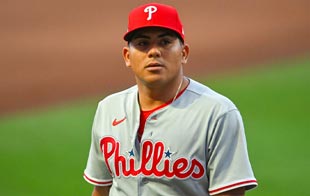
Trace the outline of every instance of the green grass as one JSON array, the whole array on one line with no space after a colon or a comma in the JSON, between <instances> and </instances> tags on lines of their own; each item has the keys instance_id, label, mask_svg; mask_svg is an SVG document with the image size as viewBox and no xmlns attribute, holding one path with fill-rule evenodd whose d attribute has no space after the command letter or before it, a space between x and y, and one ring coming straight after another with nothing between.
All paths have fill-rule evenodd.
<instances>
[{"instance_id":1,"label":"green grass","mask_svg":"<svg viewBox=\"0 0 310 196\"><path fill-rule=\"evenodd\" d=\"M232 99L242 113L245 125L248 143L250 158L257 178L259 182L259 187L255 190L251 191L246 195L255 196L273 196L308 195L308 176L310 176L310 167L309 137L310 123L309 119L310 99L310 60L303 60L299 61L294 61L284 62L268 66L263 69L251 70L246 70L235 76L222 77L226 79L218 80L212 78L205 80L208 85Z\"/></svg>"},{"instance_id":2,"label":"green grass","mask_svg":"<svg viewBox=\"0 0 310 196\"><path fill-rule=\"evenodd\" d=\"M50 109L50 111L35 112L14 117L5 118L0 120L0 134L1 174L1 184L0 195L11 196L62 196L90 195L92 187L85 182L82 177L87 158L88 150L90 143L90 132L92 121L96 106L96 102L90 100L89 103L78 104Z\"/></svg>"},{"instance_id":3,"label":"green grass","mask_svg":"<svg viewBox=\"0 0 310 196\"><path fill-rule=\"evenodd\" d=\"M306 195L308 181L310 160L309 146L308 142L309 120L308 114L310 95L309 87L310 81L310 61L304 60L279 63L254 69L249 69L233 75L219 75L206 79L197 80L204 82L210 87L232 99L241 111L245 124L250 157L256 176L259 181L259 187L255 190L248 192L248 196L275 196ZM90 130L98 99L44 110L0 118L0 128L1 180L0 195L11 196L65 196L90 195L92 187L83 180L82 176L88 153L90 142Z\"/></svg>"}]
</instances>

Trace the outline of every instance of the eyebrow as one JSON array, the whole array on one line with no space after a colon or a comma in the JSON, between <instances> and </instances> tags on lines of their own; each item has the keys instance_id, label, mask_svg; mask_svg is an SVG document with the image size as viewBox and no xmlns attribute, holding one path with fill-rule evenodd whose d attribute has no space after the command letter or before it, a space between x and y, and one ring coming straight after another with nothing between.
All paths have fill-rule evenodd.
<instances>
[{"instance_id":1,"label":"eyebrow","mask_svg":"<svg viewBox=\"0 0 310 196\"><path fill-rule=\"evenodd\" d=\"M139 34L138 32L137 34L133 36L132 40L134 39L143 38L147 39L151 39L151 37L143 34L144 33ZM157 38L161 38L166 36L177 37L173 34L175 33L166 32L164 33L163 33L157 36Z\"/></svg>"}]
</instances>

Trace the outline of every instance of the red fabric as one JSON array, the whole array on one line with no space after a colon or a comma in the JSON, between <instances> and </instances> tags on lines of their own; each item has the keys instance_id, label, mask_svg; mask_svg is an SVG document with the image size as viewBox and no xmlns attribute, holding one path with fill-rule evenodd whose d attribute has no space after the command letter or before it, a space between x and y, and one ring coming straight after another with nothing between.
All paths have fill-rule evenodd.
<instances>
[{"instance_id":1,"label":"red fabric","mask_svg":"<svg viewBox=\"0 0 310 196\"><path fill-rule=\"evenodd\" d=\"M138 7L132 10L129 15L128 22L128 27L127 32L124 36L124 40L129 41L129 34L138 29L146 27L161 27L165 28L170 29L178 33L183 40L184 40L184 36L183 27L181 21L175 8L170 6L156 3L149 3L151 4L146 4Z\"/></svg>"},{"instance_id":2,"label":"red fabric","mask_svg":"<svg viewBox=\"0 0 310 196\"><path fill-rule=\"evenodd\" d=\"M138 131L138 137L139 141L141 141L142 133L143 135L146 120L149 116L150 115L155 111L156 111L157 107L156 109L148 111L141 111L140 114L140 125Z\"/></svg>"},{"instance_id":3,"label":"red fabric","mask_svg":"<svg viewBox=\"0 0 310 196\"><path fill-rule=\"evenodd\" d=\"M146 111L141 110L140 115L140 123L138 131L138 139L140 142L144 131L145 125L147 119L151 114L157 110L158 110L172 103L173 99L170 100L166 103L165 103L162 105L154 109ZM183 90L179 92L176 98L176 99L182 95L185 90L186 90L187 86Z\"/></svg>"},{"instance_id":4,"label":"red fabric","mask_svg":"<svg viewBox=\"0 0 310 196\"><path fill-rule=\"evenodd\" d=\"M236 183L222 187L217 189L211 190L209 192L211 195L221 193L219 192L224 192L229 190L233 190L232 189L246 186L257 185L257 181L255 180L247 180L249 181L244 181Z\"/></svg>"}]
</instances>

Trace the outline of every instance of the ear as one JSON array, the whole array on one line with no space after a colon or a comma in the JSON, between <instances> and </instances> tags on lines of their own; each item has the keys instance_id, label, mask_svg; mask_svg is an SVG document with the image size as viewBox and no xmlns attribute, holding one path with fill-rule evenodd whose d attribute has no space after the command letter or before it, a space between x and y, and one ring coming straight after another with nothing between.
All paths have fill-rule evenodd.
<instances>
[{"instance_id":1,"label":"ear","mask_svg":"<svg viewBox=\"0 0 310 196\"><path fill-rule=\"evenodd\" d=\"M130 58L130 51L129 47L124 47L123 50L123 56L125 63L127 67L131 67L130 60L129 56Z\"/></svg>"},{"instance_id":2,"label":"ear","mask_svg":"<svg viewBox=\"0 0 310 196\"><path fill-rule=\"evenodd\" d=\"M186 64L189 56L189 45L188 44L184 44L183 46L182 53L182 64Z\"/></svg>"}]
</instances>

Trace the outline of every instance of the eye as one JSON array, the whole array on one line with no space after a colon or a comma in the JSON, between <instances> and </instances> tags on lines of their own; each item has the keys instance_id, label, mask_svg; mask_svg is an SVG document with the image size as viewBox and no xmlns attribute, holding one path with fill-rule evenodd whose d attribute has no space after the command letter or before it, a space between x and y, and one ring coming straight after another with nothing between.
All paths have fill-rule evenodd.
<instances>
[{"instance_id":1,"label":"eye","mask_svg":"<svg viewBox=\"0 0 310 196\"><path fill-rule=\"evenodd\" d=\"M133 42L133 43L135 47L139 47L139 48L148 46L149 45L149 41L142 39L138 39Z\"/></svg>"},{"instance_id":2,"label":"eye","mask_svg":"<svg viewBox=\"0 0 310 196\"><path fill-rule=\"evenodd\" d=\"M146 46L147 44L147 42L145 41L140 41L136 44L139 46Z\"/></svg>"},{"instance_id":3,"label":"eye","mask_svg":"<svg viewBox=\"0 0 310 196\"><path fill-rule=\"evenodd\" d=\"M160 43L162 46L166 46L172 43L172 41L168 39L164 39L160 41Z\"/></svg>"}]
</instances>

